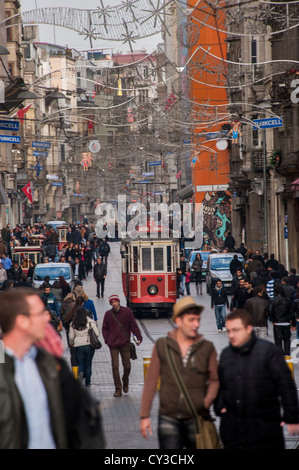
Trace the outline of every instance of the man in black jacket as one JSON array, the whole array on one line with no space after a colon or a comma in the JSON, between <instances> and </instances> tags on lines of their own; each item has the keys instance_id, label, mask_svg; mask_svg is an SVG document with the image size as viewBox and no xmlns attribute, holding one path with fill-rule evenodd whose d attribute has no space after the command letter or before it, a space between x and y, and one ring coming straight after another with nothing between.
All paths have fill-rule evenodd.
<instances>
[{"instance_id":1,"label":"man in black jacket","mask_svg":"<svg viewBox=\"0 0 299 470\"><path fill-rule=\"evenodd\" d=\"M229 252L233 252L235 249L235 240L231 233L232 232L228 232L227 236L225 240L225 247L227 248Z\"/></svg>"},{"instance_id":2,"label":"man in black jacket","mask_svg":"<svg viewBox=\"0 0 299 470\"><path fill-rule=\"evenodd\" d=\"M261 286L256 286L253 290L253 297L246 300L244 307L248 311L251 316L253 329L256 335L261 338L267 339L268 335L268 331L267 320L269 316L269 310L268 301L263 298L263 290Z\"/></svg>"},{"instance_id":3,"label":"man in black jacket","mask_svg":"<svg viewBox=\"0 0 299 470\"><path fill-rule=\"evenodd\" d=\"M110 253L110 246L106 239L104 238L103 238L100 244L99 249L99 253L102 258L103 262L103 263L107 265L109 253Z\"/></svg>"},{"instance_id":4,"label":"man in black jacket","mask_svg":"<svg viewBox=\"0 0 299 470\"><path fill-rule=\"evenodd\" d=\"M86 279L86 276L84 266L83 264L77 256L75 259L75 261L73 265L72 263L72 267L74 274L74 276L75 280L79 280L81 281L84 279Z\"/></svg>"},{"instance_id":5,"label":"man in black jacket","mask_svg":"<svg viewBox=\"0 0 299 470\"><path fill-rule=\"evenodd\" d=\"M299 434L299 413L297 391L289 368L286 363L280 349L272 343L256 337L252 327L250 314L245 310L237 309L227 315L226 326L230 344L221 353L219 364L220 391L214 405L216 414L221 417L220 428L220 433L224 449L284 449L284 441L282 423L286 423L290 435ZM281 406L283 410L283 415L281 415Z\"/></svg>"},{"instance_id":6,"label":"man in black jacket","mask_svg":"<svg viewBox=\"0 0 299 470\"><path fill-rule=\"evenodd\" d=\"M97 298L103 297L104 295L104 288L105 280L107 273L107 264L103 263L101 258L100 257L97 260L97 262L94 266L93 273L94 279L97 285L97 295L96 293ZM101 294L100 292L101 289Z\"/></svg>"},{"instance_id":7,"label":"man in black jacket","mask_svg":"<svg viewBox=\"0 0 299 470\"><path fill-rule=\"evenodd\" d=\"M292 307L292 301L286 297L283 287L278 285L274 289L274 298L270 301L269 306L270 319L273 323L273 327L274 341L276 345L280 347L284 354L288 356L290 355L291 331L291 327L294 332L296 328L296 319Z\"/></svg>"},{"instance_id":8,"label":"man in black jacket","mask_svg":"<svg viewBox=\"0 0 299 470\"><path fill-rule=\"evenodd\" d=\"M0 321L4 350L4 359L0 364L0 381L1 385L0 400L1 415L0 420L0 449L81 449L84 440L94 438L98 428L97 423L98 410L94 406L89 410L93 419L93 429L88 425L87 420L82 421L85 411L85 404L93 398L77 381L60 355L48 352L43 348L36 347L36 343L46 337L49 315L37 291L30 288L13 288L0 293ZM82 428L86 423L89 429L84 427L84 436Z\"/></svg>"},{"instance_id":9,"label":"man in black jacket","mask_svg":"<svg viewBox=\"0 0 299 470\"><path fill-rule=\"evenodd\" d=\"M213 311L215 307L216 324L218 329L218 332L222 332L225 328L226 308L229 308L229 304L227 296L227 291L222 285L222 280L218 279L215 286L212 291L211 298L211 308Z\"/></svg>"},{"instance_id":10,"label":"man in black jacket","mask_svg":"<svg viewBox=\"0 0 299 470\"><path fill-rule=\"evenodd\" d=\"M238 255L234 255L234 256L231 262L230 263L230 271L233 277L235 275L238 269L242 269L242 262L238 259Z\"/></svg>"}]
</instances>

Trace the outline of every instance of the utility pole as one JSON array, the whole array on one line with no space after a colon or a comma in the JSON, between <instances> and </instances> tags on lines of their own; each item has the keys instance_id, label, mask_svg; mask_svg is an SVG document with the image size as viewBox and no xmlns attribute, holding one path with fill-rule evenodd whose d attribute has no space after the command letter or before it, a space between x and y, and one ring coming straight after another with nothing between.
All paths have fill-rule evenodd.
<instances>
[{"instance_id":1,"label":"utility pole","mask_svg":"<svg viewBox=\"0 0 299 470\"><path fill-rule=\"evenodd\" d=\"M267 208L267 177L266 166L267 162L266 157L266 131L264 127L263 132L263 185L264 207L264 244L263 242L264 248L264 253L268 252L268 239Z\"/></svg>"}]
</instances>

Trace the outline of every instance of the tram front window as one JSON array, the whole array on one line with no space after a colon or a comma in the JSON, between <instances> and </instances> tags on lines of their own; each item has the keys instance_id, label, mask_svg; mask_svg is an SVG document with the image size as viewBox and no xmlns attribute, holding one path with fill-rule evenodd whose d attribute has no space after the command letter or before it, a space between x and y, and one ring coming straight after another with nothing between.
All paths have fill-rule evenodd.
<instances>
[{"instance_id":1,"label":"tram front window","mask_svg":"<svg viewBox=\"0 0 299 470\"><path fill-rule=\"evenodd\" d=\"M151 249L150 247L148 248L143 248L142 251L142 270L147 271L151 271Z\"/></svg>"},{"instance_id":2,"label":"tram front window","mask_svg":"<svg viewBox=\"0 0 299 470\"><path fill-rule=\"evenodd\" d=\"M161 247L157 248L154 248L154 270L157 271L163 271L163 248Z\"/></svg>"}]
</instances>

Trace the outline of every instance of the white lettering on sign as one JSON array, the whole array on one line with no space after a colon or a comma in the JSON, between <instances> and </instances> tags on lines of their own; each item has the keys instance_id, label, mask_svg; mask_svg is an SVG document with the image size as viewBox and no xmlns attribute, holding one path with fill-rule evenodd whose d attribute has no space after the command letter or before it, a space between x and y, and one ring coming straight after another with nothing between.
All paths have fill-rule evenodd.
<instances>
[{"instance_id":1,"label":"white lettering on sign","mask_svg":"<svg viewBox=\"0 0 299 470\"><path fill-rule=\"evenodd\" d=\"M295 89L291 94L291 102L295 104L297 104L299 101L299 79L293 79L291 83L291 88L295 88Z\"/></svg>"}]
</instances>

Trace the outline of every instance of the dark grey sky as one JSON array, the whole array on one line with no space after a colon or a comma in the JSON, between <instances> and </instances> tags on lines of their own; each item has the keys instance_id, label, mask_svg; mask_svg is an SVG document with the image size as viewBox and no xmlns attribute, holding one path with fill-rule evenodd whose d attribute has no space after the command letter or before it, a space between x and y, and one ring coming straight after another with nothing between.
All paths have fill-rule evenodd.
<instances>
[{"instance_id":1,"label":"dark grey sky","mask_svg":"<svg viewBox=\"0 0 299 470\"><path fill-rule=\"evenodd\" d=\"M54 43L63 46L74 48L80 51L90 49L90 41L83 36L69 29L55 26L39 25L40 35L40 41L45 42ZM88 0L85 2L81 0L21 0L21 11L35 10L36 8L53 7L57 6L64 7L82 8L91 9L97 9L101 4L100 0ZM129 52L129 48L128 44L124 44L120 41L115 42L100 40L92 40L93 49L107 49L106 53L111 53L112 49L114 53L121 50L124 53ZM162 41L160 35L149 37L136 41L133 45L134 50L144 49L148 52L152 52L158 43ZM105 7L113 7L122 4L121 0L102 0Z\"/></svg>"}]
</instances>

